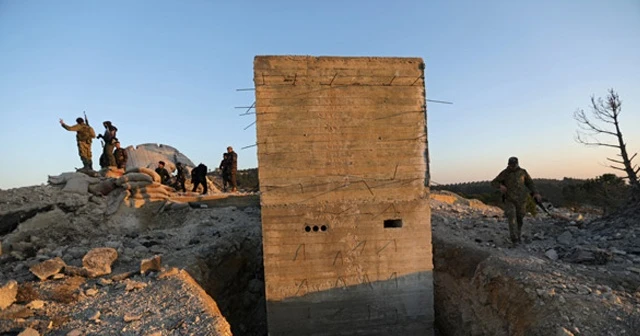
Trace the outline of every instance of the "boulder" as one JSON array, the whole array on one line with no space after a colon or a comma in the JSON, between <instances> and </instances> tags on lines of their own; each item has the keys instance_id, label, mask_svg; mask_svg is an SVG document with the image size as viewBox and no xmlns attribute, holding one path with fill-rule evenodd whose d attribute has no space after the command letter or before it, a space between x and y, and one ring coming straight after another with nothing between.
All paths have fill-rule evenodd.
<instances>
[{"instance_id":1,"label":"boulder","mask_svg":"<svg viewBox=\"0 0 640 336\"><path fill-rule=\"evenodd\" d=\"M140 274L144 274L150 271L160 271L162 268L161 260L161 256L160 255L156 255L153 257L148 259L144 259L141 261L140 268Z\"/></svg>"},{"instance_id":2,"label":"boulder","mask_svg":"<svg viewBox=\"0 0 640 336\"><path fill-rule=\"evenodd\" d=\"M110 248L102 247L104 248L95 248L91 250L84 256L82 260L84 268L86 269L90 277L97 277L102 275L111 274L111 266L118 256L117 250Z\"/></svg>"},{"instance_id":3,"label":"boulder","mask_svg":"<svg viewBox=\"0 0 640 336\"><path fill-rule=\"evenodd\" d=\"M31 266L29 270L41 280L43 281L52 276L59 273L66 265L64 261L60 257L56 257L56 258L48 260L35 265Z\"/></svg>"}]
</instances>

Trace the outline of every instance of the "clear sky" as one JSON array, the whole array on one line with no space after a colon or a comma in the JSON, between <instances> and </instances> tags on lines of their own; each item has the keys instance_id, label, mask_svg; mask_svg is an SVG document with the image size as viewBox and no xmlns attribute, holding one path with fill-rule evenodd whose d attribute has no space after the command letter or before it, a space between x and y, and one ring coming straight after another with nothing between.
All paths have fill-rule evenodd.
<instances>
[{"instance_id":1,"label":"clear sky","mask_svg":"<svg viewBox=\"0 0 640 336\"><path fill-rule=\"evenodd\" d=\"M428 104L428 134L433 181L445 183L493 179L506 165L507 157L515 155L534 178L591 177L613 171L605 167L607 157L616 157L616 150L587 148L573 141L577 123L571 117L576 108L587 108L590 95L605 96L607 88L617 89L623 101L622 128L631 154L640 150L640 0L444 1L365 0L286 1L70 1L0 0L0 159L0 189L44 183L48 177L81 166L73 134L60 128L59 117L71 124L85 109L97 132L103 132L101 121L110 120L117 126L122 144L161 143L172 145L195 161L216 167L226 146L233 145L239 155L239 168L257 167L256 148L239 149L256 143L253 123L254 116L239 116L243 111L233 107L250 105L254 100L253 92L236 92L237 88L251 88L254 55L405 56L425 58L427 98L454 101L454 105ZM95 168L101 151L98 140L93 143Z\"/></svg>"}]
</instances>

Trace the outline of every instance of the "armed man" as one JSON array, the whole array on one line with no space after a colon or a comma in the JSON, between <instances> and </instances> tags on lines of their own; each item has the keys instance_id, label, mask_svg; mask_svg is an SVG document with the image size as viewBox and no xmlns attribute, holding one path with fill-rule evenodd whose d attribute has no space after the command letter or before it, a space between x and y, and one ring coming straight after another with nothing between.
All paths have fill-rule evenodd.
<instances>
[{"instance_id":1,"label":"armed man","mask_svg":"<svg viewBox=\"0 0 640 336\"><path fill-rule=\"evenodd\" d=\"M492 186L499 189L503 195L504 207L505 215L507 216L511 241L514 246L521 242L521 230L525 213L525 206L528 193L526 189L529 189L536 201L541 202L541 195L537 192L532 179L526 170L520 167L517 156L508 158L508 165L491 183Z\"/></svg>"},{"instance_id":2,"label":"armed man","mask_svg":"<svg viewBox=\"0 0 640 336\"><path fill-rule=\"evenodd\" d=\"M76 132L76 139L78 148L78 152L80 157L83 164L83 169L88 169L93 170L92 163L92 150L91 152L92 139L96 137L95 132L92 127L88 125L88 121L80 117L76 119L76 124L72 126L69 126L64 123L63 119L60 119L59 121L62 127L67 130Z\"/></svg>"}]
</instances>

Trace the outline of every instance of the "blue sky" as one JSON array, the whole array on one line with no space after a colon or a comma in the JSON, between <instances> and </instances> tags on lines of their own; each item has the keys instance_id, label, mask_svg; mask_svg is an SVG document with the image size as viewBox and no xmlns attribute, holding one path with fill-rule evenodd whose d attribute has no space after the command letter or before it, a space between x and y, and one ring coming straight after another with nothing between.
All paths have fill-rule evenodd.
<instances>
[{"instance_id":1,"label":"blue sky","mask_svg":"<svg viewBox=\"0 0 640 336\"><path fill-rule=\"evenodd\" d=\"M0 140L5 145L0 148L0 189L44 183L48 177L80 166L73 134L59 127L59 117L71 124L85 109L97 132L102 132L101 121L110 120L119 127L122 144L162 143L174 146L195 161L216 167L227 144L237 148L240 168L257 167L256 148L239 149L256 143L254 126L244 130L254 119L233 108L253 103L253 92L239 92L235 89L252 87L252 68L254 55L412 56L425 58L427 98L454 101L454 105L428 104L428 134L433 181L444 183L493 179L505 165L508 157L514 155L535 178L590 177L613 171L605 167L607 157L616 157L615 150L587 148L574 142L576 124L571 115L578 107L587 108L590 95L604 96L608 88L616 88L623 101L622 128L631 154L640 151L640 2L636 0L510 1L195 1L0 1ZM95 167L100 153L99 141L93 145Z\"/></svg>"}]
</instances>

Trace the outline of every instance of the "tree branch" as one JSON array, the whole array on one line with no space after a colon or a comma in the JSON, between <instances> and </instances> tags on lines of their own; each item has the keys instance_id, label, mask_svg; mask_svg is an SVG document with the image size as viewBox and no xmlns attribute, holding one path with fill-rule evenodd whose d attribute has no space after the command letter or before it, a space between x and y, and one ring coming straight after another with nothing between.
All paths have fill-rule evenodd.
<instances>
[{"instance_id":1,"label":"tree branch","mask_svg":"<svg viewBox=\"0 0 640 336\"><path fill-rule=\"evenodd\" d=\"M625 165L624 164L624 163L625 162L616 160L609 158L607 158L607 160L617 163Z\"/></svg>"},{"instance_id":2,"label":"tree branch","mask_svg":"<svg viewBox=\"0 0 640 336\"><path fill-rule=\"evenodd\" d=\"M626 171L625 169L617 167L610 165L609 167L614 169L622 171Z\"/></svg>"},{"instance_id":3,"label":"tree branch","mask_svg":"<svg viewBox=\"0 0 640 336\"><path fill-rule=\"evenodd\" d=\"M606 143L602 143L595 141L590 141L583 139L580 135L578 132L575 138L575 141L582 144L589 146L602 146L614 148L619 148L619 146L617 145L610 144Z\"/></svg>"}]
</instances>

